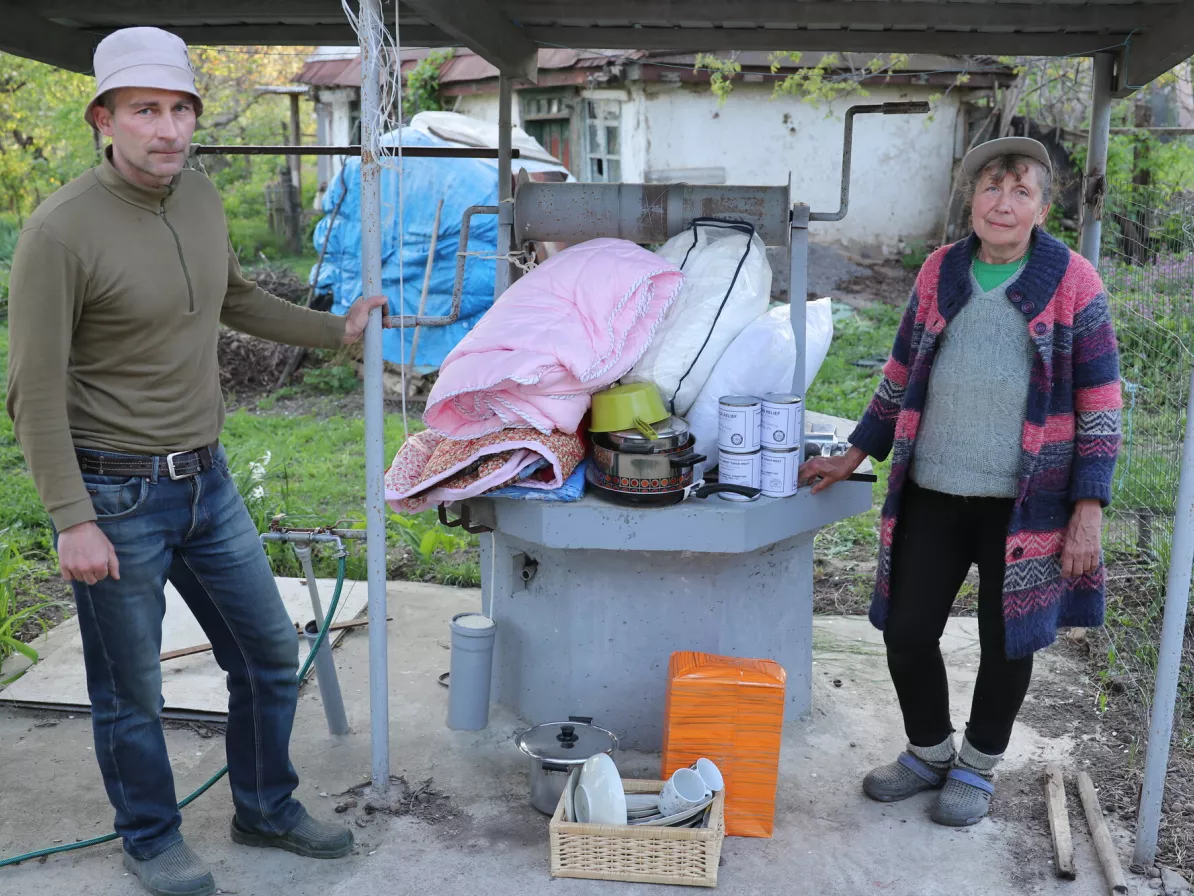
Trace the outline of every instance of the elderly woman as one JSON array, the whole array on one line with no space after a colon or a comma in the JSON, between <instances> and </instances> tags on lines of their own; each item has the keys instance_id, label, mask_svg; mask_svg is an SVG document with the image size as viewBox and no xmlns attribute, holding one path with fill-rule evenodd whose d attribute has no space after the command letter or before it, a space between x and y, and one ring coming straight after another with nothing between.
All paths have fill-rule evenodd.
<instances>
[{"instance_id":1,"label":"elderly woman","mask_svg":"<svg viewBox=\"0 0 1194 896\"><path fill-rule=\"evenodd\" d=\"M896 761L872 770L862 782L866 795L883 802L901 800L927 789L939 789L932 820L948 826L972 825L986 815L993 792L993 771L1006 749L1031 676L1034 652L1052 643L1059 626L1100 626L1104 613L1104 576L1100 547L1102 508L1108 504L1120 436L1121 398L1117 347L1103 285L1091 264L1044 231L1055 179L1045 146L1027 138L1001 138L976 147L964 158L973 234L932 254L920 270L881 381L843 456L808 460L800 472L817 492L849 476L868 455L881 460L892 454L888 494L882 510L877 577L869 617L884 634L888 662L909 742ZM959 750L954 747L946 673L939 644L951 607L972 563L979 571L978 619L981 656L970 714Z\"/></svg>"}]
</instances>

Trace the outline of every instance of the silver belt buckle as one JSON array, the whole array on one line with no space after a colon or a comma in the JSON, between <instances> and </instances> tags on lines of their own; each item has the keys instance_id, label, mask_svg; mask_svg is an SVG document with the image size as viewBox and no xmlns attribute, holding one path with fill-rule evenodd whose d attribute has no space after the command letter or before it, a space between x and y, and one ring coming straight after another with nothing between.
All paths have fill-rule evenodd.
<instances>
[{"instance_id":1,"label":"silver belt buckle","mask_svg":"<svg viewBox=\"0 0 1194 896\"><path fill-rule=\"evenodd\" d=\"M185 478L189 478L191 474L180 475L176 472L175 465L175 459L191 452L183 451L168 454L166 457L166 463L170 479L176 481Z\"/></svg>"}]
</instances>

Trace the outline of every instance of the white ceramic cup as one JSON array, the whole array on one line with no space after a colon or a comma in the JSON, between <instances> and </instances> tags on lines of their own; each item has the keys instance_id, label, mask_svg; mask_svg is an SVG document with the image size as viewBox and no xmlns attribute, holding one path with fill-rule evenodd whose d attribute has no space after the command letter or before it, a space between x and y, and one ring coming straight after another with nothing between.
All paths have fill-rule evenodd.
<instances>
[{"instance_id":1,"label":"white ceramic cup","mask_svg":"<svg viewBox=\"0 0 1194 896\"><path fill-rule=\"evenodd\" d=\"M716 793L724 789L724 779L717 765L707 758L701 757L690 767L700 775L710 793Z\"/></svg>"},{"instance_id":2,"label":"white ceramic cup","mask_svg":"<svg viewBox=\"0 0 1194 896\"><path fill-rule=\"evenodd\" d=\"M661 815L669 816L694 808L707 800L711 794L700 774L691 768L680 768L670 777L660 794L659 802Z\"/></svg>"}]
</instances>

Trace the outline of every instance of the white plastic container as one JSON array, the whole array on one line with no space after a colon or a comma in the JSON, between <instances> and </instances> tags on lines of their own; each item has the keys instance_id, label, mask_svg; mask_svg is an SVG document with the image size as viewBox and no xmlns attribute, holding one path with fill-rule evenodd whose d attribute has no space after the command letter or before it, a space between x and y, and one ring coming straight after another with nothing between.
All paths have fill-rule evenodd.
<instances>
[{"instance_id":1,"label":"white plastic container","mask_svg":"<svg viewBox=\"0 0 1194 896\"><path fill-rule=\"evenodd\" d=\"M754 396L732 395L721 397L719 401L718 418L718 447L720 452L749 453L756 451L761 447L762 403L760 399Z\"/></svg>"},{"instance_id":2,"label":"white plastic container","mask_svg":"<svg viewBox=\"0 0 1194 896\"><path fill-rule=\"evenodd\" d=\"M800 396L787 393L770 393L763 396L761 402L761 447L770 450L788 450L800 447L804 430L804 406Z\"/></svg>"},{"instance_id":3,"label":"white plastic container","mask_svg":"<svg viewBox=\"0 0 1194 896\"><path fill-rule=\"evenodd\" d=\"M775 498L781 498L795 495L797 491L801 451L798 447L785 451L772 451L764 449L760 453L760 487L764 496Z\"/></svg>"},{"instance_id":4,"label":"white plastic container","mask_svg":"<svg viewBox=\"0 0 1194 896\"><path fill-rule=\"evenodd\" d=\"M761 449L753 452L742 454L730 452L719 452L719 481L724 484L739 485L759 489L761 485L762 468L761 463ZM717 495L725 500L746 502L752 499L730 492L721 492Z\"/></svg>"}]
</instances>

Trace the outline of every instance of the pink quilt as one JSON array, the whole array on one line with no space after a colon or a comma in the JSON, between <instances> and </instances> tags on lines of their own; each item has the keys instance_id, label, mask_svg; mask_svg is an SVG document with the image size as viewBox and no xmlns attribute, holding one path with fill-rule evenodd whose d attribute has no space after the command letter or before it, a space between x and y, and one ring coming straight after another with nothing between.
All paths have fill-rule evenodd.
<instances>
[{"instance_id":1,"label":"pink quilt","mask_svg":"<svg viewBox=\"0 0 1194 896\"><path fill-rule=\"evenodd\" d=\"M626 374L641 356L680 291L683 275L678 268L655 254L626 240L596 239L571 247L548 260L514 283L445 359L422 419L433 432L450 439L473 439L505 429L529 427L545 435L555 431L574 434L589 407L591 394L609 386Z\"/></svg>"}]
</instances>

